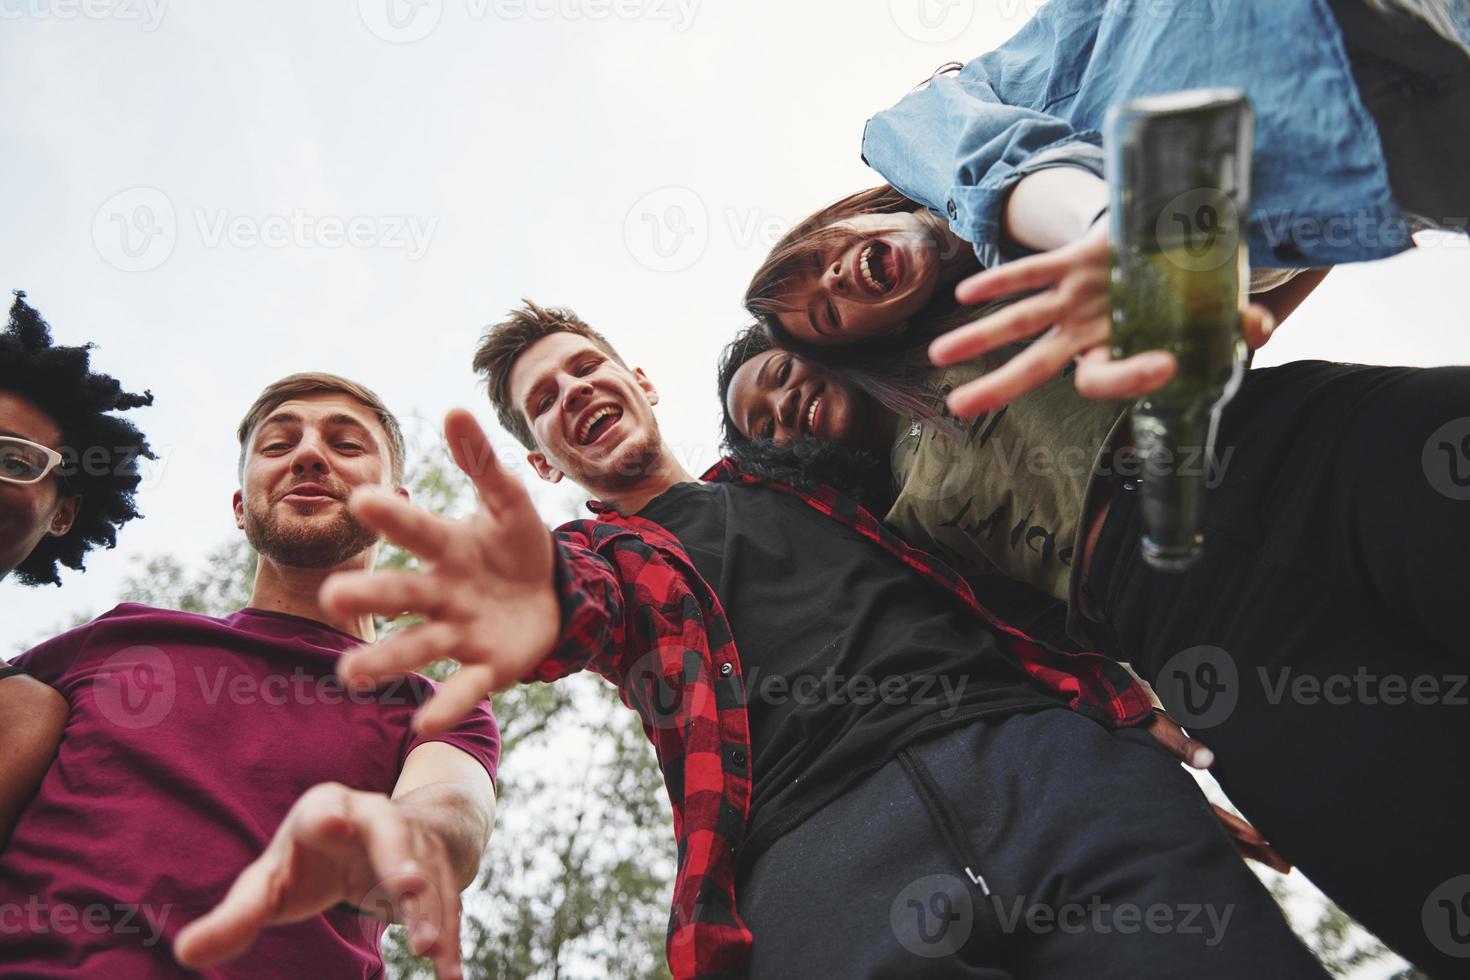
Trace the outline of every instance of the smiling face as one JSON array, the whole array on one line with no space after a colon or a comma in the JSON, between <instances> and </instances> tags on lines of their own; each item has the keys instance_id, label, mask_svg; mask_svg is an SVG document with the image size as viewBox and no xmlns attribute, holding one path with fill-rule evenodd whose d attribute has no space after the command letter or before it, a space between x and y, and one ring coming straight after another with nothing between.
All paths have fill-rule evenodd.
<instances>
[{"instance_id":1,"label":"smiling face","mask_svg":"<svg viewBox=\"0 0 1470 980\"><path fill-rule=\"evenodd\" d=\"M517 358L508 378L508 397L525 418L538 446L527 457L542 479L556 483L564 474L596 496L606 495L632 485L653 472L664 448L652 408L657 402L657 392L640 368L631 372L588 338L561 330L540 339Z\"/></svg>"},{"instance_id":2,"label":"smiling face","mask_svg":"<svg viewBox=\"0 0 1470 980\"><path fill-rule=\"evenodd\" d=\"M731 379L726 398L726 409L737 430L749 439L768 439L780 446L801 435L853 445L867 445L875 441L876 405L871 399L803 359L779 349L763 352L741 365Z\"/></svg>"},{"instance_id":3,"label":"smiling face","mask_svg":"<svg viewBox=\"0 0 1470 980\"><path fill-rule=\"evenodd\" d=\"M80 497L61 495L61 474L54 470L37 483L17 484L0 480L0 580L27 558L42 539L48 535L64 535L69 531L76 516ZM0 434L16 437L59 451L61 447L61 433L55 421L30 400L12 392L0 391Z\"/></svg>"},{"instance_id":4,"label":"smiling face","mask_svg":"<svg viewBox=\"0 0 1470 980\"><path fill-rule=\"evenodd\" d=\"M814 257L812 264L777 298L790 309L777 315L782 326L798 340L819 346L853 343L903 331L908 319L928 305L940 280L942 245L929 225L913 212L859 215L836 222L823 231L841 231L849 241L826 249Z\"/></svg>"},{"instance_id":5,"label":"smiling face","mask_svg":"<svg viewBox=\"0 0 1470 980\"><path fill-rule=\"evenodd\" d=\"M355 558L378 542L376 535L357 522L347 509L346 499L357 486L393 487L391 457L387 437L373 410L346 394L321 393L288 400L275 407L251 432L244 456L241 490L234 494L236 521L259 554L285 566L305 568L334 568Z\"/></svg>"}]
</instances>

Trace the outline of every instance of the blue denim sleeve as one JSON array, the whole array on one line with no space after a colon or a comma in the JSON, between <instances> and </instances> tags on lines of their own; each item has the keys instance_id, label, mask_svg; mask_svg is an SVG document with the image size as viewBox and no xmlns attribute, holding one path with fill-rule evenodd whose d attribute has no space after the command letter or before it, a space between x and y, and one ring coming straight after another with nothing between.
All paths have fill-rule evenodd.
<instances>
[{"instance_id":1,"label":"blue denim sleeve","mask_svg":"<svg viewBox=\"0 0 1470 980\"><path fill-rule=\"evenodd\" d=\"M1000 102L977 61L969 64L961 75L941 75L868 121L863 138L863 160L900 191L948 221L953 232L973 245L981 262L986 268L1029 253L1015 243L1002 241L1001 219L1006 198L1016 182L1030 173L1053 166L1079 166L1102 177L1101 135L1096 131L1076 131L1062 118Z\"/></svg>"}]
</instances>

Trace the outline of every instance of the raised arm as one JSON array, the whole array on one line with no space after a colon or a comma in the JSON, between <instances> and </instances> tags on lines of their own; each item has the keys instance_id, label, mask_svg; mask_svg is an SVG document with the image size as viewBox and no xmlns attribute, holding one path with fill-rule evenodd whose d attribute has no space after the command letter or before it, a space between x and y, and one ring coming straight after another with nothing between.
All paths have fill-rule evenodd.
<instances>
[{"instance_id":1,"label":"raised arm","mask_svg":"<svg viewBox=\"0 0 1470 980\"><path fill-rule=\"evenodd\" d=\"M349 503L359 520L420 557L424 570L341 573L328 579L322 590L323 606L335 612L422 616L425 622L398 630L379 643L342 657L338 671L347 682L382 681L437 660L451 657L462 664L418 714L415 725L429 735L445 730L488 694L525 679L549 680L582 668L615 645L622 621L621 592L611 567L573 533L556 540L542 522L522 484L499 466L486 435L470 414L458 410L447 416L445 430L456 464L473 479L482 506L464 521L449 521L394 497L358 492Z\"/></svg>"}]
</instances>

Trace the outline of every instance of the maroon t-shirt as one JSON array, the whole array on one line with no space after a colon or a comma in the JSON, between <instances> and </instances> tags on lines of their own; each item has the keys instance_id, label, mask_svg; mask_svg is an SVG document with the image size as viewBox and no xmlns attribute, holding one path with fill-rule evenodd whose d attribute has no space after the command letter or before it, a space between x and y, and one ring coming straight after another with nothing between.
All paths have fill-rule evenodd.
<instances>
[{"instance_id":1,"label":"maroon t-shirt","mask_svg":"<svg viewBox=\"0 0 1470 980\"><path fill-rule=\"evenodd\" d=\"M349 691L335 679L336 660L360 640L315 621L248 608L222 619L125 603L92 622L40 645L15 661L66 696L71 710L59 754L0 857L0 974L33 977L95 976L116 980L200 975L176 964L171 945L181 928L220 902L238 873L262 853L290 807L309 787L326 781L390 795L409 752L424 741L410 729L410 716L435 685L417 674L366 693ZM247 954L203 975L236 978L299 978L380 977L382 923L334 909L298 924L267 928ZM469 718L438 739L472 755L495 778L500 737L488 703L484 701Z\"/></svg>"}]
</instances>

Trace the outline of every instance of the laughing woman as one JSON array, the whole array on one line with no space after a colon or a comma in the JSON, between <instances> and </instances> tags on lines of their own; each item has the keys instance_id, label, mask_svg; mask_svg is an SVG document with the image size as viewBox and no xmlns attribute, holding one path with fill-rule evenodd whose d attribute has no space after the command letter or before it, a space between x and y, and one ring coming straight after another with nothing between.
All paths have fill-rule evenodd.
<instances>
[{"instance_id":1,"label":"laughing woman","mask_svg":"<svg viewBox=\"0 0 1470 980\"><path fill-rule=\"evenodd\" d=\"M1470 741L1470 714L1456 680L1466 674L1466 633L1463 624L1464 555L1470 554L1470 494L1454 481L1470 460L1440 459L1470 441L1470 368L1392 368L1305 362L1251 371L1222 416L1216 460L1210 466L1202 559L1188 574L1156 574L1140 558L1139 474L1129 454L1122 405L1083 399L1060 377L979 420L959 420L941 410L944 392L1002 364L1011 351L996 352L981 364L904 375L893 366L914 363L900 347L878 360L823 365L774 346L765 331L753 327L727 348L719 374L728 448L745 468L795 482L829 482L888 508L885 522L916 545L946 557L962 571L1012 582L997 609L1005 619L1017 594L1041 594L1066 609L1073 636L1131 664L1157 690L1167 710L1209 743L1217 758L1212 770L1232 799L1281 854L1384 941L1433 975L1458 975L1461 949L1434 923L1445 883L1470 873L1470 847L1461 826L1470 791L1460 753Z\"/></svg>"},{"instance_id":2,"label":"laughing woman","mask_svg":"<svg viewBox=\"0 0 1470 980\"><path fill-rule=\"evenodd\" d=\"M1174 369L1172 358L1158 351L1112 365L1105 356L1108 324L1099 301L1107 282L1106 222L1097 222L1106 203L1100 134L1107 109L1129 99L1185 89L1232 86L1250 97L1256 117L1252 210L1246 223L1257 291L1275 285L1291 297L1310 290L1322 273L1292 284L1293 270L1383 258L1413 246L1410 231L1431 226L1465 232L1470 201L1470 8L1461 0L1299 0L1295 2L1183 0L1148 5L1087 0L1051 0L999 48L942 72L867 123L861 144L865 162L974 249L987 272L959 285L960 299L971 304L1026 288L1052 287L1000 317L960 327L935 348L936 362L947 364L1052 328L1011 367L956 394L950 404L963 415L999 406L1088 352L1075 377L1084 393L1122 398L1158 387Z\"/></svg>"}]
</instances>

